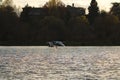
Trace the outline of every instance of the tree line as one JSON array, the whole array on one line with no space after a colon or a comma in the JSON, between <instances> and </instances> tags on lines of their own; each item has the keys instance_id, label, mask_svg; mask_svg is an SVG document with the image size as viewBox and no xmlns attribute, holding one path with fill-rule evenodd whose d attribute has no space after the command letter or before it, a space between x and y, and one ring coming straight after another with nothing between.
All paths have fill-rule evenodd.
<instances>
[{"instance_id":1,"label":"tree line","mask_svg":"<svg viewBox=\"0 0 120 80\"><path fill-rule=\"evenodd\" d=\"M42 8L44 8L48 10L48 16L42 16L44 17L39 16L30 18L25 16L28 19L26 20L22 20L22 17L17 15L13 6L12 2L11 1L13 0L5 0L3 5L0 6L0 41L2 45L2 42L16 42L16 44L12 44L17 46L17 42L22 42L27 45L31 44L36 42L38 44L39 42L43 42L55 40L59 40L67 42L80 42L82 46L85 43L90 43L93 45L99 43L103 43L103 45L106 45L106 43L113 43L113 45L114 45L116 41L119 46L120 36L120 3L114 3L109 12L104 11L100 11L96 0L92 0L88 9L89 13L84 15L76 15L72 16L66 11L65 7L66 7L64 3L59 0L51 0L46 3Z\"/></svg>"}]
</instances>

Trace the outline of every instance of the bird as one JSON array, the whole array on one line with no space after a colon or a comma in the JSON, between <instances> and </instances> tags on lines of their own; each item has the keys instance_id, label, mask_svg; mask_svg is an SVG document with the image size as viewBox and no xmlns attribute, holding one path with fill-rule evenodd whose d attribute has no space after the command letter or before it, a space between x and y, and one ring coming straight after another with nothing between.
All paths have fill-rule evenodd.
<instances>
[{"instance_id":1,"label":"bird","mask_svg":"<svg viewBox=\"0 0 120 80\"><path fill-rule=\"evenodd\" d=\"M52 47L57 46L55 47L60 46L65 46L62 41L49 41L51 42L47 42L49 47Z\"/></svg>"}]
</instances>

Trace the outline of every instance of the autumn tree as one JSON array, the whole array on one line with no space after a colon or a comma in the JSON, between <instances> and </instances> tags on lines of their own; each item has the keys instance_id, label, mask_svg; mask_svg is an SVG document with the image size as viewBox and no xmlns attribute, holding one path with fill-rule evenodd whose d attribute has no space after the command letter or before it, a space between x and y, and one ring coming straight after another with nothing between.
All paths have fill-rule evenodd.
<instances>
[{"instance_id":1,"label":"autumn tree","mask_svg":"<svg viewBox=\"0 0 120 80\"><path fill-rule=\"evenodd\" d=\"M56 7L62 7L66 5L61 1L59 0L50 0L47 2L46 3L44 6L45 7L51 8Z\"/></svg>"},{"instance_id":2,"label":"autumn tree","mask_svg":"<svg viewBox=\"0 0 120 80\"><path fill-rule=\"evenodd\" d=\"M49 0L48 3L47 1L43 7L46 8L48 8L48 12L50 16L62 17L60 16L63 15L64 11L65 4L61 1L59 0Z\"/></svg>"}]
</instances>

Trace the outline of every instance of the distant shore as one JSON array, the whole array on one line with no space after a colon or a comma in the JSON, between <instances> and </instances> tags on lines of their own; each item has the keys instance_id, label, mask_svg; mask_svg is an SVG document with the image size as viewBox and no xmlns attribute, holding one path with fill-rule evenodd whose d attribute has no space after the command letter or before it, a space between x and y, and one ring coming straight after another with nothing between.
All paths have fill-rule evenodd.
<instances>
[{"instance_id":1,"label":"distant shore","mask_svg":"<svg viewBox=\"0 0 120 80\"><path fill-rule=\"evenodd\" d=\"M83 41L85 42L81 41L83 42L79 41L63 41L63 43L67 46L120 46L120 42L112 42L98 41L92 41L94 42L90 41L92 42L87 42ZM38 41L32 42L34 41L29 42L25 41L0 41L0 46L47 46L47 42L45 41Z\"/></svg>"}]
</instances>

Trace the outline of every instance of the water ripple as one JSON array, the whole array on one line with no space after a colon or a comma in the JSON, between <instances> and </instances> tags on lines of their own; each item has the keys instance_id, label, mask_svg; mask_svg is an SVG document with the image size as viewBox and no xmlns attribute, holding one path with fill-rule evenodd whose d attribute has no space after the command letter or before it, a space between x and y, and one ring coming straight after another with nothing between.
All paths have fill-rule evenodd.
<instances>
[{"instance_id":1,"label":"water ripple","mask_svg":"<svg viewBox=\"0 0 120 80\"><path fill-rule=\"evenodd\" d=\"M56 49L57 48L41 47L0 47L0 80L120 80L120 47L63 47L65 48L59 47Z\"/></svg>"}]
</instances>

